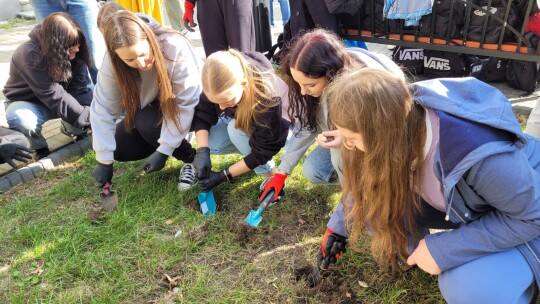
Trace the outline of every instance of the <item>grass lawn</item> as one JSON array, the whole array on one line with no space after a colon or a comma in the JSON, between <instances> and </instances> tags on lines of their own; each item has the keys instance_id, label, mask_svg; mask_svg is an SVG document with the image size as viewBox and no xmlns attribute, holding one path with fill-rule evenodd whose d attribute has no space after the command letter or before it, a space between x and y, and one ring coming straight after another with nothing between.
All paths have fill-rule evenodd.
<instances>
[{"instance_id":1,"label":"grass lawn","mask_svg":"<svg viewBox=\"0 0 540 304\"><path fill-rule=\"evenodd\" d=\"M340 196L339 187L312 185L304 179L299 165L287 180L286 197L283 203L272 207L263 213L263 220L257 229L244 230L242 222L250 210L257 207L256 197L262 177L250 173L214 190L219 205L217 216L207 221L200 213L196 198L198 187L181 194L177 189L177 177L181 163L171 159L164 170L143 176L137 168L140 162L115 163L114 187L119 193L120 205L115 213L99 214L99 191L91 174L95 162L93 152L76 159L27 183L17 186L0 197L0 303L388 303L443 303L435 279L417 269L395 276L380 272L368 254L347 252L335 267L322 273L322 283L312 289L308 287L307 276L311 271L325 225ZM239 160L239 155L212 157L215 169L222 169Z\"/></svg>"}]
</instances>

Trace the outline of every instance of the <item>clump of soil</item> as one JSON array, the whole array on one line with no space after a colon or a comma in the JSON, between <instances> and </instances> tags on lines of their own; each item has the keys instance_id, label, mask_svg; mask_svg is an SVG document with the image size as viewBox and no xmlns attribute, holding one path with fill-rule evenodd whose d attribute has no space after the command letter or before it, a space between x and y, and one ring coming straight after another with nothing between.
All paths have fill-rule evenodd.
<instances>
[{"instance_id":1,"label":"clump of soil","mask_svg":"<svg viewBox=\"0 0 540 304\"><path fill-rule=\"evenodd\" d=\"M88 219L89 217L91 223L94 224L99 224L101 221L105 213L103 209L100 205L99 203L94 203L91 208L88 212Z\"/></svg>"},{"instance_id":2,"label":"clump of soil","mask_svg":"<svg viewBox=\"0 0 540 304\"><path fill-rule=\"evenodd\" d=\"M198 198L194 198L188 202L185 206L189 209L196 211L200 211L200 205L198 201Z\"/></svg>"},{"instance_id":3,"label":"clump of soil","mask_svg":"<svg viewBox=\"0 0 540 304\"><path fill-rule=\"evenodd\" d=\"M252 227L251 227L243 222L239 224L236 232L235 241L239 243L241 247L245 247L249 242L251 237L252 236L257 233L258 228Z\"/></svg>"},{"instance_id":4,"label":"clump of soil","mask_svg":"<svg viewBox=\"0 0 540 304\"><path fill-rule=\"evenodd\" d=\"M314 271L314 267L310 265L308 265L295 269L294 273L296 281L306 281L306 289L302 291L300 297L316 297L325 303L335 304L362 303L362 302L347 285L339 275L339 274L332 270L326 270L322 271L317 275Z\"/></svg>"},{"instance_id":5,"label":"clump of soil","mask_svg":"<svg viewBox=\"0 0 540 304\"><path fill-rule=\"evenodd\" d=\"M208 227L210 222L208 221L206 221L203 225L199 226L192 230L187 233L187 237L190 239L194 241L198 241L205 237L208 233Z\"/></svg>"}]
</instances>

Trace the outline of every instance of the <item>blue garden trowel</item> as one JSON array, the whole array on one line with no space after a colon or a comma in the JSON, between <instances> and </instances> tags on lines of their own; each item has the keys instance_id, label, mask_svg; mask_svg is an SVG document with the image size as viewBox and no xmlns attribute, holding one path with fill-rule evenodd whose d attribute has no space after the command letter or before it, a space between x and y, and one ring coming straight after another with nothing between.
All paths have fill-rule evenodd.
<instances>
[{"instance_id":1,"label":"blue garden trowel","mask_svg":"<svg viewBox=\"0 0 540 304\"><path fill-rule=\"evenodd\" d=\"M200 192L198 195L198 199L200 206L201 211L204 216L206 217L210 217L215 215L216 211L216 204L214 196L212 191L208 191L210 192Z\"/></svg>"},{"instance_id":2,"label":"blue garden trowel","mask_svg":"<svg viewBox=\"0 0 540 304\"><path fill-rule=\"evenodd\" d=\"M270 190L262 200L257 210L251 210L247 217L246 217L245 221L249 226L254 227L258 226L259 224L262 220L262 214L263 210L277 202L278 201L274 200L274 195L275 191L274 190Z\"/></svg>"}]
</instances>

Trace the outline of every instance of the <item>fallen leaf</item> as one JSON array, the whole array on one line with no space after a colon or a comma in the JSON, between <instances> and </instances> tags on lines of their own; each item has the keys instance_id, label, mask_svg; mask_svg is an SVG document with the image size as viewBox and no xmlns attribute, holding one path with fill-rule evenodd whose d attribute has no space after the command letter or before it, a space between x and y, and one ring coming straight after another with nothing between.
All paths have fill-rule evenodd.
<instances>
[{"instance_id":1,"label":"fallen leaf","mask_svg":"<svg viewBox=\"0 0 540 304\"><path fill-rule=\"evenodd\" d=\"M351 294L347 292L345 295L347 298L351 298Z\"/></svg>"},{"instance_id":2,"label":"fallen leaf","mask_svg":"<svg viewBox=\"0 0 540 304\"><path fill-rule=\"evenodd\" d=\"M171 219L169 219L164 222L168 225L171 225L173 222L173 220Z\"/></svg>"},{"instance_id":3,"label":"fallen leaf","mask_svg":"<svg viewBox=\"0 0 540 304\"><path fill-rule=\"evenodd\" d=\"M44 263L41 259L37 264L35 269L29 273L32 274L37 274L38 276L42 274L43 272L43 268L42 268Z\"/></svg>"},{"instance_id":4,"label":"fallen leaf","mask_svg":"<svg viewBox=\"0 0 540 304\"><path fill-rule=\"evenodd\" d=\"M362 281L358 281L359 285L364 288L367 288L368 286L368 284L366 282Z\"/></svg>"}]
</instances>

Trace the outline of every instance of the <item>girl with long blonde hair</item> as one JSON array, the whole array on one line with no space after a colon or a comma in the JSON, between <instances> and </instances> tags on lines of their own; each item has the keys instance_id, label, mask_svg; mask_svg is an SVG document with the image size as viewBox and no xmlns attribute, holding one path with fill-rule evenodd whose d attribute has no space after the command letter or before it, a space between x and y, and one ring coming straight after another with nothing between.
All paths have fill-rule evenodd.
<instances>
[{"instance_id":1,"label":"girl with long blonde hair","mask_svg":"<svg viewBox=\"0 0 540 304\"><path fill-rule=\"evenodd\" d=\"M177 32L163 28L124 10L110 13L101 23L108 51L99 74L91 109L91 122L94 135L93 145L98 163L93 172L101 186L111 182L113 171L113 160L129 161L147 158L141 167L144 172L148 173L162 169L170 155L184 162L180 175L179 190L185 190L195 183L195 171L191 164L196 152L185 138L189 130L200 93L200 70L199 63L193 48L187 39ZM123 110L126 114L116 126L114 121L121 117Z\"/></svg>"},{"instance_id":2,"label":"girl with long blonde hair","mask_svg":"<svg viewBox=\"0 0 540 304\"><path fill-rule=\"evenodd\" d=\"M507 98L495 88L473 78L429 80L408 85L401 79L391 74L371 69L364 69L338 75L326 92L331 99L330 118L344 138L342 152L344 167L344 194L353 197L353 203L335 212L327 226L332 230L345 231L354 249L359 249L358 241L367 229L371 237L371 253L383 269L399 270L415 266L433 275L438 275L440 290L448 303L530 303L534 300L540 275L540 191L540 141L523 133L513 114ZM326 257L338 254L332 243L321 248ZM428 228L455 228L429 235Z\"/></svg>"},{"instance_id":3,"label":"girl with long blonde hair","mask_svg":"<svg viewBox=\"0 0 540 304\"><path fill-rule=\"evenodd\" d=\"M194 161L200 185L204 191L208 191L225 181L251 170L266 176L271 176L273 165L272 158L285 145L289 129L289 121L282 116L282 102L286 103L287 87L283 81L275 75L271 63L262 54L254 52L244 53L231 49L214 53L207 58L202 70L202 81L203 93L195 112L192 128L195 133L198 145L197 154ZM240 151L245 157L227 169L219 172L211 171L210 154L226 154Z\"/></svg>"}]
</instances>

